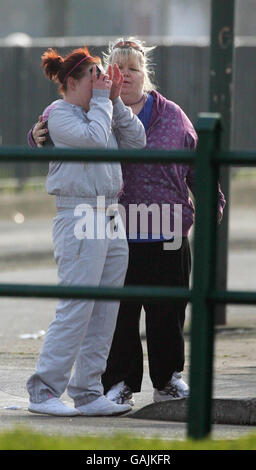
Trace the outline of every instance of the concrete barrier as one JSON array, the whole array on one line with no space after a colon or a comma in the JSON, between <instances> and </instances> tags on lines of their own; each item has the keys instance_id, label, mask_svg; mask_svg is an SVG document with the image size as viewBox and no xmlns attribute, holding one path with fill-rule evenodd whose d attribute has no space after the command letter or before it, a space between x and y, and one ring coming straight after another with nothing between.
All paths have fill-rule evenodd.
<instances>
[{"instance_id":1,"label":"concrete barrier","mask_svg":"<svg viewBox=\"0 0 256 470\"><path fill-rule=\"evenodd\" d=\"M250 425L256 425L256 398L233 399L229 399L213 399L212 408L212 422L218 424ZM188 404L188 399L179 399L177 400L171 400L159 403L154 403L144 407L141 409L129 415L130 418L166 421L170 421L187 422Z\"/></svg>"}]
</instances>

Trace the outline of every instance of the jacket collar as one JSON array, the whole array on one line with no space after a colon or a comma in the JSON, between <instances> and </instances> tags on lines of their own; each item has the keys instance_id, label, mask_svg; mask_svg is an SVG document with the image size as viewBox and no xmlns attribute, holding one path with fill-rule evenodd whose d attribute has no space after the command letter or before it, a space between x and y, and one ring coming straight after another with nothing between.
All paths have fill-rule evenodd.
<instances>
[{"instance_id":1,"label":"jacket collar","mask_svg":"<svg viewBox=\"0 0 256 470\"><path fill-rule=\"evenodd\" d=\"M154 100L151 116L147 133L148 136L153 126L157 123L164 113L165 111L167 101L160 93L155 90L152 90L150 94L153 96Z\"/></svg>"}]
</instances>

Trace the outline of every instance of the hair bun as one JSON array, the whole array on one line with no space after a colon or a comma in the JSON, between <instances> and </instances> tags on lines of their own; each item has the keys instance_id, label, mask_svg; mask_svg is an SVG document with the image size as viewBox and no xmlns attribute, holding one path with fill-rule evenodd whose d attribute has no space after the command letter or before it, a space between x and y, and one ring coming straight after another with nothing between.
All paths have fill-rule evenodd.
<instances>
[{"instance_id":1,"label":"hair bun","mask_svg":"<svg viewBox=\"0 0 256 470\"><path fill-rule=\"evenodd\" d=\"M42 66L44 70L47 77L52 80L53 79L57 79L58 75L62 68L64 61L63 57L58 54L56 50L49 48L42 56Z\"/></svg>"}]
</instances>

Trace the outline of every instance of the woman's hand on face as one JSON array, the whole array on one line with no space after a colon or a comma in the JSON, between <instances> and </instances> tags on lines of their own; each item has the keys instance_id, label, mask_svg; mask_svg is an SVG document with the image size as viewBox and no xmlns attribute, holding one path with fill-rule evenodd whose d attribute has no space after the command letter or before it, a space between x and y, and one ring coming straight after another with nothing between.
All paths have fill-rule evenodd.
<instances>
[{"instance_id":1,"label":"woman's hand on face","mask_svg":"<svg viewBox=\"0 0 256 470\"><path fill-rule=\"evenodd\" d=\"M92 85L94 89L107 90L111 90L112 82L108 74L101 73L97 79L96 66L93 66L92 77Z\"/></svg>"},{"instance_id":2,"label":"woman's hand on face","mask_svg":"<svg viewBox=\"0 0 256 470\"><path fill-rule=\"evenodd\" d=\"M109 65L108 70L108 74L110 78L112 81L112 85L110 95L110 99L113 100L120 96L124 78L117 64L114 64L114 66Z\"/></svg>"},{"instance_id":3,"label":"woman's hand on face","mask_svg":"<svg viewBox=\"0 0 256 470\"><path fill-rule=\"evenodd\" d=\"M48 133L48 129L46 128L45 127L45 123L43 120L43 118L41 114L38 119L38 121L34 127L32 133L33 138L38 148L39 147L43 147L43 143L46 139L46 136L44 136Z\"/></svg>"}]
</instances>

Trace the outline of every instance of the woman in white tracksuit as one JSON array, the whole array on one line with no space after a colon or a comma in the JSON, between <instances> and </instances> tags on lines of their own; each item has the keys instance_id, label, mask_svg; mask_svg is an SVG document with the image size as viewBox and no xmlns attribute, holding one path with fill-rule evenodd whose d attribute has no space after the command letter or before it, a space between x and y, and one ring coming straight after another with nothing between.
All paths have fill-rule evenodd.
<instances>
[{"instance_id":1,"label":"woman in white tracksuit","mask_svg":"<svg viewBox=\"0 0 256 470\"><path fill-rule=\"evenodd\" d=\"M118 213L118 198L123 188L121 168L119 163L50 162L46 185L48 193L56 196L57 215L54 220L53 229L54 254L58 267L59 283L63 285L123 286L128 262L128 248L120 216L118 218L118 237L114 236L115 227L111 215L107 215L105 208L111 206L113 213ZM83 299L60 299L57 306L55 318L49 327L34 374L28 379L27 388L30 396L29 411L60 416L81 415L110 415L123 413L131 409L129 405L119 405L112 402L103 395L101 377L105 369L117 318L119 301L98 301ZM117 66L110 70L110 75L106 75L101 67L100 59L89 55L87 48L82 48L74 51L65 58L58 55L56 51L50 49L42 55L42 64L47 77L59 83L63 99L57 100L46 109L45 117L48 121L49 135L56 147L69 148L141 148L145 145L145 135L144 128L138 118L123 103L120 96L123 78ZM60 399L66 388L69 396L74 400L74 408L66 406ZM70 380L72 368L75 362L74 374ZM106 228L109 235L102 236ZM80 234L85 230L85 238ZM98 234L100 220L100 235Z\"/></svg>"}]
</instances>

